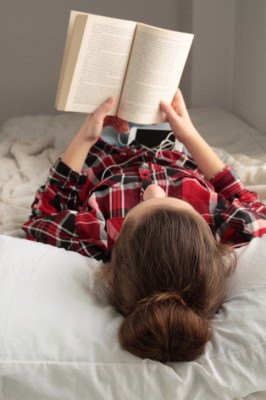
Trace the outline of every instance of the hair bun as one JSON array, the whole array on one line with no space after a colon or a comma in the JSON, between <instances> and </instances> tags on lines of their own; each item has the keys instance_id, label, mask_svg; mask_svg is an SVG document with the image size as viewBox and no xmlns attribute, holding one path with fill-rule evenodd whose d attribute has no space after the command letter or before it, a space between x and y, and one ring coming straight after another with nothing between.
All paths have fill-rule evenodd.
<instances>
[{"instance_id":1,"label":"hair bun","mask_svg":"<svg viewBox=\"0 0 266 400\"><path fill-rule=\"evenodd\" d=\"M137 303L136 308L145 306L146 307L148 306L150 302L154 302L156 303L166 301L173 301L177 303L181 306L185 308L188 308L187 304L178 292L159 292L155 294L153 294L142 299Z\"/></svg>"},{"instance_id":2,"label":"hair bun","mask_svg":"<svg viewBox=\"0 0 266 400\"><path fill-rule=\"evenodd\" d=\"M207 341L212 337L211 321L202 315L197 313L190 307L185 302L179 293L175 292L161 292L146 297L140 300L132 312L126 317L119 330L119 340L121 345L133 354L143 358L148 358L163 362L170 361L191 361L203 354Z\"/></svg>"}]
</instances>

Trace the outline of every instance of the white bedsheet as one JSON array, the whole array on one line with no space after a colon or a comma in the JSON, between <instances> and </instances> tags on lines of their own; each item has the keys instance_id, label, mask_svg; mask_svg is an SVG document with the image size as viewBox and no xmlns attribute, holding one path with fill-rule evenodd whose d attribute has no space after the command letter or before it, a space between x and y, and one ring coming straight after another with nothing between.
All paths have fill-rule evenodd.
<instances>
[{"instance_id":1,"label":"white bedsheet","mask_svg":"<svg viewBox=\"0 0 266 400\"><path fill-rule=\"evenodd\" d=\"M194 400L231 400L236 399L261 400L266 398L266 252L266 236L252 241L249 246L238 250L240 257L238 271L228 286L228 297L215 319L215 336L208 344L206 354L194 362L162 364L148 360L142 360L122 350L118 343L116 334L122 318L112 307L100 305L92 295L94 270L100 265L95 261L62 249L9 236L0 235L0 399L9 400L88 399L133 400L137 399ZM36 189L46 181L48 170L85 118L77 114L63 114L56 116L21 117L10 119L0 132L0 234L22 237L21 224L28 218L30 206ZM226 162L234 166L245 183L252 189L258 191L262 199L266 200L266 135L255 130L231 114L219 109L191 110L192 119L202 134Z\"/></svg>"},{"instance_id":2,"label":"white bedsheet","mask_svg":"<svg viewBox=\"0 0 266 400\"><path fill-rule=\"evenodd\" d=\"M197 109L193 109L189 111L192 119L195 125L205 138L212 146L224 149L231 154L239 155L243 154L254 159L264 160L266 163L266 132L261 132L254 128L244 121L231 113L219 108L201 108Z\"/></svg>"},{"instance_id":3,"label":"white bedsheet","mask_svg":"<svg viewBox=\"0 0 266 400\"><path fill-rule=\"evenodd\" d=\"M110 306L100 304L92 294L94 282L94 272L98 265L96 261L68 251L40 243L0 235L0 398L4 400L85 400L208 400L265 399L266 383L266 315L265 311L266 295L266 279L265 256L266 236L252 241L249 246L238 250L240 257L237 274L230 281L227 299L214 319L215 335L208 344L206 354L195 361L163 364L149 360L143 360L121 349L117 340L117 331L123 317ZM256 392L261 394L246 397Z\"/></svg>"}]
</instances>

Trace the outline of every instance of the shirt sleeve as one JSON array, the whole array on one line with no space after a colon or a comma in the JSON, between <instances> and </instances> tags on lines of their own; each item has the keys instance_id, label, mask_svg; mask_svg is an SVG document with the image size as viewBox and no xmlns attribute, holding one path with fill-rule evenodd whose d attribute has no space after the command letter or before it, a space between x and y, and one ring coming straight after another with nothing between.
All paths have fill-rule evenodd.
<instances>
[{"instance_id":1,"label":"shirt sleeve","mask_svg":"<svg viewBox=\"0 0 266 400\"><path fill-rule=\"evenodd\" d=\"M79 173L73 170L64 163L59 158L51 168L45 185L41 186L37 191L35 198L31 206L32 213L32 217L35 217L49 214L66 209L76 210L83 204L83 200L80 195L86 184L87 176L85 173Z\"/></svg>"},{"instance_id":2,"label":"shirt sleeve","mask_svg":"<svg viewBox=\"0 0 266 400\"><path fill-rule=\"evenodd\" d=\"M64 248L67 250L75 251L81 254L98 259L103 259L103 253L107 252L106 242L105 223L97 218L93 211L82 211L82 205L84 200L81 195L87 182L87 175L84 173L78 173L70 168L59 159L55 163L51 168L46 184L40 187L37 192L31 207L32 212L28 220L23 224L22 228L26 233L28 239L45 243Z\"/></svg>"},{"instance_id":3,"label":"shirt sleeve","mask_svg":"<svg viewBox=\"0 0 266 400\"><path fill-rule=\"evenodd\" d=\"M221 171L210 181L218 195L217 207L214 216L214 222L216 234L221 241L228 242L240 245L248 242L255 237L260 237L266 234L266 206L259 198L258 194L247 189L231 166L227 166Z\"/></svg>"}]
</instances>

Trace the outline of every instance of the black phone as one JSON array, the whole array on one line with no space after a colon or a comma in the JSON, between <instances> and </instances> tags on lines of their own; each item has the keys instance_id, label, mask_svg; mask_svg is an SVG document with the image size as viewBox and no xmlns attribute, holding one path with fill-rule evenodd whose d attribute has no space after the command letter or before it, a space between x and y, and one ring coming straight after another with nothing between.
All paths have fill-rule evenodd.
<instances>
[{"instance_id":1,"label":"black phone","mask_svg":"<svg viewBox=\"0 0 266 400\"><path fill-rule=\"evenodd\" d=\"M167 138L168 134L172 131L169 129L159 129L145 128L141 128L133 127L130 131L128 139L128 144L129 144L134 140L147 147L151 148L159 146L162 141ZM174 134L170 135L168 139L174 143L175 139Z\"/></svg>"}]
</instances>

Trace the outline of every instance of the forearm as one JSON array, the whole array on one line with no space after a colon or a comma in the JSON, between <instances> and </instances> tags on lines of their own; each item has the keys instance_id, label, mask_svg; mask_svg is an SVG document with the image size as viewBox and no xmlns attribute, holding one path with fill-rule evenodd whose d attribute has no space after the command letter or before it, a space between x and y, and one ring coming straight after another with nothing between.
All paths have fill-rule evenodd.
<instances>
[{"instance_id":1,"label":"forearm","mask_svg":"<svg viewBox=\"0 0 266 400\"><path fill-rule=\"evenodd\" d=\"M74 137L65 151L61 157L62 161L73 170L77 172L81 172L83 166L86 159L87 155L91 148L97 141L101 133L102 129L104 125L104 120L107 114L111 110L116 100L111 97L98 107L93 113L88 115L81 127Z\"/></svg>"},{"instance_id":2,"label":"forearm","mask_svg":"<svg viewBox=\"0 0 266 400\"><path fill-rule=\"evenodd\" d=\"M40 187L37 191L33 202L31 205L31 214L29 218L31 220L51 215L52 214L56 214L60 211L65 210L78 210L80 206L82 206L83 202L81 194L86 183L89 190L91 182L88 178L87 174L83 173L79 173L74 171L58 159L50 169L48 177L45 184Z\"/></svg>"},{"instance_id":3,"label":"forearm","mask_svg":"<svg viewBox=\"0 0 266 400\"><path fill-rule=\"evenodd\" d=\"M80 136L82 135L77 134L72 140L67 148L63 154L62 153L61 159L65 164L73 170L77 172L81 172L85 161L89 152L91 148L94 144L96 140L84 140L84 138Z\"/></svg>"},{"instance_id":4,"label":"forearm","mask_svg":"<svg viewBox=\"0 0 266 400\"><path fill-rule=\"evenodd\" d=\"M104 242L99 239L99 223L94 215L90 212L83 212L75 213L70 210L64 210L54 214L41 217L30 220L25 223L21 228L27 233L27 238L33 240L56 246L65 248L67 250L74 251L86 256L100 259L102 254L107 250ZM98 245L93 245L97 241Z\"/></svg>"},{"instance_id":5,"label":"forearm","mask_svg":"<svg viewBox=\"0 0 266 400\"><path fill-rule=\"evenodd\" d=\"M201 136L195 128L191 133L183 142L183 143L189 151L191 155L206 178L206 179L210 179L214 176L226 166L218 156L208 144Z\"/></svg>"},{"instance_id":6,"label":"forearm","mask_svg":"<svg viewBox=\"0 0 266 400\"><path fill-rule=\"evenodd\" d=\"M166 115L176 138L186 146L191 155L206 178L210 179L226 166L224 164L216 154L201 136L194 126L191 120L186 107L181 91L178 89L171 105L163 101L161 103L161 109Z\"/></svg>"}]
</instances>

